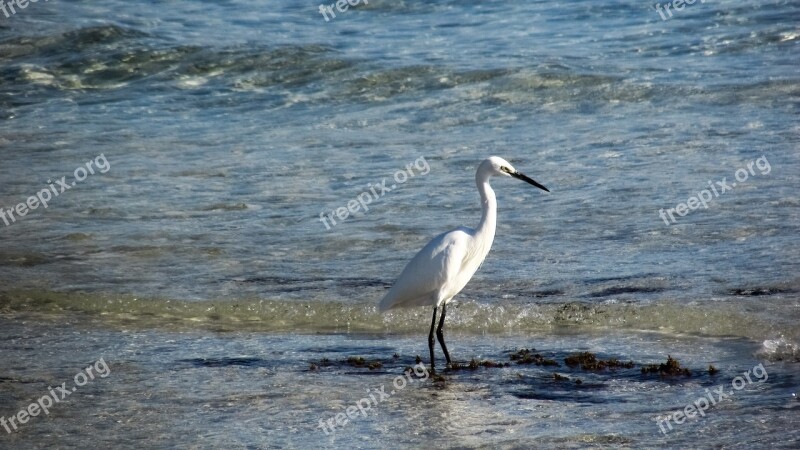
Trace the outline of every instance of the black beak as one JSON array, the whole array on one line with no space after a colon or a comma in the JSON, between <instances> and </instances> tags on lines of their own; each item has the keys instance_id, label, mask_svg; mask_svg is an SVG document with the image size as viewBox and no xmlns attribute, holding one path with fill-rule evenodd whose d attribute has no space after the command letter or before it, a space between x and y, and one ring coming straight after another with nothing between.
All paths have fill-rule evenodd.
<instances>
[{"instance_id":1,"label":"black beak","mask_svg":"<svg viewBox=\"0 0 800 450\"><path fill-rule=\"evenodd\" d=\"M547 192L551 192L545 186L541 184L527 176L519 172L509 173L509 175L517 179L522 180L530 184Z\"/></svg>"}]
</instances>

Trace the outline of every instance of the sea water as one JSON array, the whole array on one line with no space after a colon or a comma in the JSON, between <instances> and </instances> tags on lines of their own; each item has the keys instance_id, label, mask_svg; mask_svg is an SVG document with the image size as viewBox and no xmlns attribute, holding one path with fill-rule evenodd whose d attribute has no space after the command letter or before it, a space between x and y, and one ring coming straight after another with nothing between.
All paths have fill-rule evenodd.
<instances>
[{"instance_id":1,"label":"sea water","mask_svg":"<svg viewBox=\"0 0 800 450\"><path fill-rule=\"evenodd\" d=\"M77 389L48 410L0 432L0 448L336 448L603 448L706 447L797 448L800 351L799 102L797 3L782 1L695 2L664 20L651 2L364 1L326 21L319 4L290 1L109 2L36 2L0 18L0 417L8 419L64 383ZM473 175L480 160L499 154L552 191L549 195L515 180L493 179L499 205L497 233L492 250L473 280L448 308L447 338L454 360L510 364L438 373L445 379L415 377L399 390L393 382L426 357L429 308L379 314L373 308L411 257L432 237L453 227L478 225L480 208ZM583 350L635 365L594 371L566 365L565 358ZM674 415L722 385L728 396L678 425ZM691 377L642 374L643 365L665 363L670 355L691 370ZM382 387L396 392L353 418L346 410ZM519 365L510 356L521 349L532 349L559 366ZM77 386L76 375L103 358L111 373Z\"/></svg>"}]
</instances>

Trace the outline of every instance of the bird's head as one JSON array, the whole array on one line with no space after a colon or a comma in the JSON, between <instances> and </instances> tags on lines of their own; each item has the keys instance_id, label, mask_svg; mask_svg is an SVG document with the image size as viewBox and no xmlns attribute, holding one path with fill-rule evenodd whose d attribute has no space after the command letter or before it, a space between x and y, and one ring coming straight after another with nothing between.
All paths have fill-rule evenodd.
<instances>
[{"instance_id":1,"label":"bird's head","mask_svg":"<svg viewBox=\"0 0 800 450\"><path fill-rule=\"evenodd\" d=\"M529 183L538 188L550 192L546 187L520 172L515 169L509 162L502 158L497 156L491 156L482 162L478 170L478 174L486 177L495 176L507 176L519 179Z\"/></svg>"}]
</instances>

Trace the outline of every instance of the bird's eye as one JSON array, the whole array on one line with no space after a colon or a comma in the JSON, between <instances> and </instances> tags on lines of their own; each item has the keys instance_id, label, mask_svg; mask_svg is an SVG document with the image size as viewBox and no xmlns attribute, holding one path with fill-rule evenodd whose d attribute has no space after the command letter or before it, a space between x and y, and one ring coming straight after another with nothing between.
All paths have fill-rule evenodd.
<instances>
[{"instance_id":1,"label":"bird's eye","mask_svg":"<svg viewBox=\"0 0 800 450\"><path fill-rule=\"evenodd\" d=\"M504 166L502 166L501 165L500 170L507 173L511 173L511 171L508 167Z\"/></svg>"}]
</instances>

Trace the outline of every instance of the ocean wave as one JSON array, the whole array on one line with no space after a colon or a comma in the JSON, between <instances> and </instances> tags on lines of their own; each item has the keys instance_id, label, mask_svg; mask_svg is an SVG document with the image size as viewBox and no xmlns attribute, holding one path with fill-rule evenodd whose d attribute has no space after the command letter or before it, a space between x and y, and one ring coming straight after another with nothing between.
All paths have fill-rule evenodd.
<instances>
[{"instance_id":1,"label":"ocean wave","mask_svg":"<svg viewBox=\"0 0 800 450\"><path fill-rule=\"evenodd\" d=\"M42 36L13 38L0 42L0 57L6 62L0 72L0 92L26 92L24 98L9 97L5 106L10 107L51 99L55 91L132 89L173 93L182 96L188 92L209 92L234 94L238 92L268 92L275 95L260 100L274 103L276 107L305 103L379 103L406 96L428 98L442 91L451 91L451 95L437 101L438 106L448 110L477 102L504 105L531 105L558 109L562 105L655 102L667 97L692 98L718 104L783 101L800 93L799 80L743 81L735 86L719 85L699 87L692 83L655 83L631 80L610 68L606 72L587 73L562 62L533 61L527 65L470 69L455 68L444 64L414 64L393 66L391 62L367 61L345 56L335 48L322 44L270 46L249 43L219 48L193 45L176 45L170 41L132 28L106 24ZM782 29L757 39L771 45L791 45L793 35ZM720 51L722 43L704 42L703 47L686 51ZM111 96L107 101L125 97Z\"/></svg>"},{"instance_id":2,"label":"ocean wave","mask_svg":"<svg viewBox=\"0 0 800 450\"><path fill-rule=\"evenodd\" d=\"M792 342L782 336L776 339L768 339L763 341L762 347L758 352L759 356L760 356L773 361L781 361L785 360L792 361L800 361L800 345L796 342Z\"/></svg>"},{"instance_id":3,"label":"ocean wave","mask_svg":"<svg viewBox=\"0 0 800 450\"><path fill-rule=\"evenodd\" d=\"M172 299L137 298L128 296L42 291L0 292L0 314L38 314L45 318L65 314L79 314L88 319L129 327L201 328L222 331L249 330L267 332L315 332L416 333L426 331L430 313L428 308L397 310L381 316L373 303L356 302L253 299L189 301ZM754 315L739 303L682 304L677 302L661 301L649 303L607 302L600 304L578 301L512 303L503 301L490 304L468 301L454 303L448 310L448 328L459 333L494 334L512 332L545 332L563 328L576 329L601 329L608 328L723 337L741 337L765 342L764 348L776 354L797 356L800 334L791 319L781 323L764 316ZM774 336L783 336L777 342Z\"/></svg>"}]
</instances>

